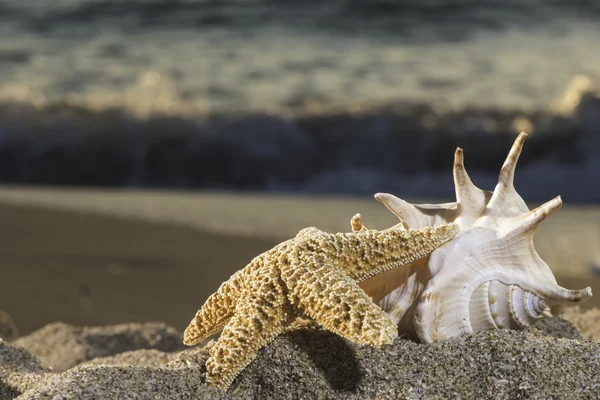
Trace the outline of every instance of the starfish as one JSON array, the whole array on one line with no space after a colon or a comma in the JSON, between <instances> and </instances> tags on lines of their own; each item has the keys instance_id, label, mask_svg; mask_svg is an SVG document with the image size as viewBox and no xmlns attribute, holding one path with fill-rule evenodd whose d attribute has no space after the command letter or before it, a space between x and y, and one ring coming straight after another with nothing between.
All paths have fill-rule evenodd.
<instances>
[{"instance_id":1,"label":"starfish","mask_svg":"<svg viewBox=\"0 0 600 400\"><path fill-rule=\"evenodd\" d=\"M185 330L183 343L193 346L222 330L220 337L212 348L206 363L208 384L226 391L236 377L256 356L259 349L279 335L297 327L294 323L297 318L308 318L328 330L354 342L378 347L392 342L398 335L397 328L387 315L359 288L358 283L383 272L412 262L425 256L454 237L458 231L458 225L450 224L416 230L405 230L401 223L384 231L368 230L360 221L360 215L356 214L351 222L353 232L330 234L313 227L303 229L293 238L256 257L243 269L237 272L211 295Z\"/></svg>"}]
</instances>

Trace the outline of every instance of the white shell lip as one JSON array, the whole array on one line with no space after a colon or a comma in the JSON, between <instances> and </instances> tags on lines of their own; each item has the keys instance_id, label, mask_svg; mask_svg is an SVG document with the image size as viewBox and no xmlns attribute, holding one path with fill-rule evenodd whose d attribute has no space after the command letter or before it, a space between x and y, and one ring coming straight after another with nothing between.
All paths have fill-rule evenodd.
<instances>
[{"instance_id":1,"label":"white shell lip","mask_svg":"<svg viewBox=\"0 0 600 400\"><path fill-rule=\"evenodd\" d=\"M465 169L462 149L456 148L453 172L457 202L450 203L413 205L388 193L378 193L373 196L401 220L398 227L414 229L454 222L460 226L460 232L452 241L432 252L427 263L429 281L420 283L423 290L410 290L414 304L408 304L406 297L391 293L379 303L385 311L414 309L414 328L422 342L431 342L482 329L491 329L506 325L519 330L541 319L557 315L565 304L584 302L593 295L590 287L579 290L569 290L559 286L549 267L536 252L533 245L533 235L540 223L563 205L560 195L531 211L514 188L514 172L527 134L522 132L516 139L501 169L496 187L493 192L481 190L473 184ZM502 303L490 304L493 299L482 292L477 295L479 304L471 304L471 298L486 283L497 292L504 290L507 300ZM489 302L484 310L484 299Z\"/></svg>"}]
</instances>

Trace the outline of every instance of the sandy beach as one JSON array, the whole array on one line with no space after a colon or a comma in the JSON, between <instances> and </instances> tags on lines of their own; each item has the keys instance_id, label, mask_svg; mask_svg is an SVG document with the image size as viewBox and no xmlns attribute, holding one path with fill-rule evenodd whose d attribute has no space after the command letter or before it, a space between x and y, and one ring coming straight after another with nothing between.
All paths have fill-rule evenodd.
<instances>
[{"instance_id":1,"label":"sandy beach","mask_svg":"<svg viewBox=\"0 0 600 400\"><path fill-rule=\"evenodd\" d=\"M182 329L205 299L224 280L258 253L269 248L273 244L269 241L239 236L204 232L183 226L89 213L46 209L33 206L2 204L0 214L6 228L2 232L2 275L0 295L0 304L13 318L21 333L26 334L50 322L61 321L83 325L98 325L134 321L165 321Z\"/></svg>"},{"instance_id":2,"label":"sandy beach","mask_svg":"<svg viewBox=\"0 0 600 400\"><path fill-rule=\"evenodd\" d=\"M324 198L186 193L131 192L4 187L0 191L0 217L3 221L0 278L0 332L12 332L6 322L9 314L20 331L20 338L0 342L0 399L67 398L116 398L126 394L132 398L267 399L320 398L326 399L475 397L512 398L517 395L532 398L560 397L593 398L600 390L595 378L600 372L597 361L600 313L591 307L600 304L598 296L562 317L548 320L525 332L511 331L481 332L426 346L402 337L383 349L360 346L327 332L303 330L281 336L261 350L256 359L241 374L227 394L205 386L206 361L211 344L190 349L183 347L181 333L204 300L225 280L255 256L309 225L329 231L348 231L350 216L360 211L367 226L382 229L397 222L387 209L371 198ZM536 247L553 270L560 284L570 288L590 287L600 294L600 279L593 274L591 266L600 234L600 207L565 207L542 224L536 236Z\"/></svg>"},{"instance_id":3,"label":"sandy beach","mask_svg":"<svg viewBox=\"0 0 600 400\"><path fill-rule=\"evenodd\" d=\"M206 298L235 271L244 267L252 258L307 226L314 226L327 231L349 231L349 218L357 212L362 214L364 223L373 228L385 228L396 223L395 217L382 205L370 198L300 197L159 192L127 192L96 190L45 189L6 187L0 189L0 217L4 223L0 235L3 245L0 250L1 268L0 308L11 314L22 335L51 322L60 321L78 325L98 325L130 322L163 321L182 330ZM536 249L552 269L560 283L569 288L592 287L594 293L600 293L600 278L593 275L591 267L600 238L600 206L571 207L567 205L544 222L535 235ZM584 307L600 306L600 296L594 296Z\"/></svg>"}]
</instances>

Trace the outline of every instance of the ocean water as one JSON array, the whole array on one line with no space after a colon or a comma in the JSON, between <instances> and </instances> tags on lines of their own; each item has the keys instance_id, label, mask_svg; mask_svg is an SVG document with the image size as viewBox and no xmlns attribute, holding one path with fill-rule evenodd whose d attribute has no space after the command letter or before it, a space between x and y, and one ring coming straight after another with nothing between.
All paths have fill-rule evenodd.
<instances>
[{"instance_id":1,"label":"ocean water","mask_svg":"<svg viewBox=\"0 0 600 400\"><path fill-rule=\"evenodd\" d=\"M517 173L516 186L527 200L542 201L559 194L569 202L600 202L600 50L600 3L594 1L366 0L277 1L273 0L179 0L167 1L119 0L0 0L0 182L8 183L280 192L369 194L387 190L404 197L453 197L451 166L455 146L464 147L467 167L477 185L490 190L513 139L521 129L531 133Z\"/></svg>"}]
</instances>

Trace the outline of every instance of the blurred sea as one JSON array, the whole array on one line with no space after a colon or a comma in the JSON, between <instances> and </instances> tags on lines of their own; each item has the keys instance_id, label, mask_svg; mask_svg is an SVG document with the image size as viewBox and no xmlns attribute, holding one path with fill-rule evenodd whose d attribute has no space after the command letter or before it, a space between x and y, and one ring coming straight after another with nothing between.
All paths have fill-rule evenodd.
<instances>
[{"instance_id":1,"label":"blurred sea","mask_svg":"<svg viewBox=\"0 0 600 400\"><path fill-rule=\"evenodd\" d=\"M370 194L386 190L403 197L453 197L451 171L454 147L464 147L466 165L476 185L492 190L498 171L517 132L523 129L531 133L516 176L516 187L526 200L542 201L561 193L567 202L600 202L600 2L547 0L287 0L183 0L161 1L125 0L0 0L0 182L8 183L258 191Z\"/></svg>"}]
</instances>

